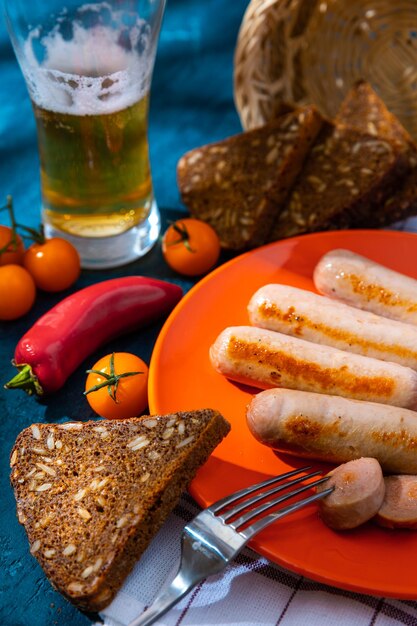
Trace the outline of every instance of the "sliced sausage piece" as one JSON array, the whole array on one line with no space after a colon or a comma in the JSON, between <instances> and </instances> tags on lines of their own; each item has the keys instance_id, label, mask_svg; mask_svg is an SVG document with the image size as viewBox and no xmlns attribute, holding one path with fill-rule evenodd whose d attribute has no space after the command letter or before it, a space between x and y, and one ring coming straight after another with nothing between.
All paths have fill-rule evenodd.
<instances>
[{"instance_id":1,"label":"sliced sausage piece","mask_svg":"<svg viewBox=\"0 0 417 626\"><path fill-rule=\"evenodd\" d=\"M353 306L393 319L417 325L417 280L387 268L367 258L347 250L339 249L326 253L318 263L314 271L314 282L318 291L325 295L342 301Z\"/></svg>"},{"instance_id":2,"label":"sliced sausage piece","mask_svg":"<svg viewBox=\"0 0 417 626\"><path fill-rule=\"evenodd\" d=\"M263 444L279 451L297 456L331 462L337 464L363 457L372 457L377 459L385 472L403 474L417 474L417 413L408 410L375 403L357 401L340 397L283 389L271 389L255 395L246 409L247 424L252 434Z\"/></svg>"},{"instance_id":3,"label":"sliced sausage piece","mask_svg":"<svg viewBox=\"0 0 417 626\"><path fill-rule=\"evenodd\" d=\"M334 487L333 492L318 502L320 518L330 527L337 530L353 529L371 519L378 511L384 499L385 487L381 466L375 458L361 458L342 464L328 474L329 480L317 487L318 492L330 487Z\"/></svg>"},{"instance_id":4,"label":"sliced sausage piece","mask_svg":"<svg viewBox=\"0 0 417 626\"><path fill-rule=\"evenodd\" d=\"M417 476L403 475L389 476L385 478L385 496L382 505L377 514L375 520L379 525L390 528L404 528L417 529Z\"/></svg>"},{"instance_id":5,"label":"sliced sausage piece","mask_svg":"<svg viewBox=\"0 0 417 626\"><path fill-rule=\"evenodd\" d=\"M241 383L253 385L261 388L280 387L337 395L409 408L417 408L417 372L395 363L383 361L350 353L327 346L323 346L276 332L250 326L228 327L221 333L210 349L210 356L213 366L221 373L231 379Z\"/></svg>"},{"instance_id":6,"label":"sliced sausage piece","mask_svg":"<svg viewBox=\"0 0 417 626\"><path fill-rule=\"evenodd\" d=\"M312 342L387 361L395 362L417 370L417 326L391 320L387 318L308 291L285 285L269 284L260 288L252 297L248 305L249 318L252 325L304 339Z\"/></svg>"}]
</instances>

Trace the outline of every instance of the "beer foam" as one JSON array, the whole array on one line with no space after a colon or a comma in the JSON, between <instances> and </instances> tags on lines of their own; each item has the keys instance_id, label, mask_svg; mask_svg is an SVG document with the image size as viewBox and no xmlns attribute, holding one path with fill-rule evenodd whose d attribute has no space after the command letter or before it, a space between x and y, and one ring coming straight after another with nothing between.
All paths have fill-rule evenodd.
<instances>
[{"instance_id":1,"label":"beer foam","mask_svg":"<svg viewBox=\"0 0 417 626\"><path fill-rule=\"evenodd\" d=\"M39 28L33 29L25 43L24 54L27 64L24 68L31 96L37 106L55 112L76 115L92 115L113 113L132 105L148 94L155 53L155 45L151 47L149 29L144 21L138 18L135 24L127 29L123 24L120 30L99 24L88 29L78 22L73 22L71 39L64 38L60 30L59 21L50 33L43 37ZM45 55L41 62L35 56L34 47L40 44ZM89 9L91 5L84 5L82 9Z\"/></svg>"}]
</instances>

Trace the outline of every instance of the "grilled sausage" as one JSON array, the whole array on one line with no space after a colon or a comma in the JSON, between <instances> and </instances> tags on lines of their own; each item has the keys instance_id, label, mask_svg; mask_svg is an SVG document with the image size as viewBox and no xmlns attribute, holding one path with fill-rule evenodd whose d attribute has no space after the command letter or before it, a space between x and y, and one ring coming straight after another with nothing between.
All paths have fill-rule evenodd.
<instances>
[{"instance_id":1,"label":"grilled sausage","mask_svg":"<svg viewBox=\"0 0 417 626\"><path fill-rule=\"evenodd\" d=\"M334 488L333 492L321 500L318 504L320 518L330 527L337 530L343 530L355 528L366 522L375 516L384 500L385 486L381 466L375 458L360 458L340 465L328 474L329 480L317 487L317 491L320 492L330 487Z\"/></svg>"},{"instance_id":2,"label":"grilled sausage","mask_svg":"<svg viewBox=\"0 0 417 626\"><path fill-rule=\"evenodd\" d=\"M230 379L262 388L281 387L337 395L417 409L417 372L397 364L349 353L332 347L323 346L268 330L247 326L226 328L218 337L210 350L210 358L215 369Z\"/></svg>"},{"instance_id":3,"label":"grilled sausage","mask_svg":"<svg viewBox=\"0 0 417 626\"><path fill-rule=\"evenodd\" d=\"M417 325L417 281L400 273L396 272L370 260L347 250L333 250L322 257L314 271L314 283L319 292L330 297L335 298L353 306L393 319Z\"/></svg>"},{"instance_id":4,"label":"grilled sausage","mask_svg":"<svg viewBox=\"0 0 417 626\"><path fill-rule=\"evenodd\" d=\"M253 295L248 305L250 323L256 326L302 338L312 342L335 347L347 351L388 361L392 361L417 370L417 327L388 319L308 291L284 285L270 284L262 287Z\"/></svg>"},{"instance_id":5,"label":"grilled sausage","mask_svg":"<svg viewBox=\"0 0 417 626\"><path fill-rule=\"evenodd\" d=\"M379 525L390 528L404 528L417 529L417 476L396 475L385 477L385 496L382 504L376 516L375 520Z\"/></svg>"},{"instance_id":6,"label":"grilled sausage","mask_svg":"<svg viewBox=\"0 0 417 626\"><path fill-rule=\"evenodd\" d=\"M339 464L362 457L371 457L376 458L385 472L407 474L417 474L417 413L412 411L395 407L333 396L316 394L284 389L271 389L257 394L250 403L247 410L247 424L252 434L263 444L279 451L295 455Z\"/></svg>"}]
</instances>

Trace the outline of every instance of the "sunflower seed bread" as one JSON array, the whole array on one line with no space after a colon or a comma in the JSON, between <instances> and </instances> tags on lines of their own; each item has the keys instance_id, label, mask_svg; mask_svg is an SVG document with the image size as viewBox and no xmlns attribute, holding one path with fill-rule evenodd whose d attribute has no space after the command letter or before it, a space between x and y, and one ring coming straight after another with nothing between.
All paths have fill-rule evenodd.
<instances>
[{"instance_id":1,"label":"sunflower seed bread","mask_svg":"<svg viewBox=\"0 0 417 626\"><path fill-rule=\"evenodd\" d=\"M70 422L58 425L34 424L20 433L11 454L11 480L15 495L19 522L25 527L32 553L38 560L53 586L80 609L97 612L110 603L125 578L174 507L198 469L229 431L231 425L215 410L203 409L173 414L108 421Z\"/></svg>"},{"instance_id":2,"label":"sunflower seed bread","mask_svg":"<svg viewBox=\"0 0 417 626\"><path fill-rule=\"evenodd\" d=\"M382 204L393 191L401 178L408 171L409 167L403 146L397 142L369 134L363 133L354 128L326 121L293 187L285 208L278 216L272 229L269 240L273 241L305 233L330 229L351 228L359 224L373 221Z\"/></svg>"},{"instance_id":3,"label":"sunflower seed bread","mask_svg":"<svg viewBox=\"0 0 417 626\"><path fill-rule=\"evenodd\" d=\"M397 117L390 112L383 101L366 81L361 80L355 83L342 102L337 115L336 122L351 126L357 129L382 138L396 141L403 146L410 168L410 172L398 186L394 193L389 196L375 216L373 222L367 225L372 226L385 226L402 219L417 214L417 147L410 135L400 122Z\"/></svg>"},{"instance_id":4,"label":"sunflower seed bread","mask_svg":"<svg viewBox=\"0 0 417 626\"><path fill-rule=\"evenodd\" d=\"M348 125L371 135L387 138L398 142L408 149L413 163L416 163L416 147L411 137L395 115L390 112L382 99L379 97L370 84L363 80L358 80L348 92L339 108L335 121L338 124Z\"/></svg>"},{"instance_id":5,"label":"sunflower seed bread","mask_svg":"<svg viewBox=\"0 0 417 626\"><path fill-rule=\"evenodd\" d=\"M190 151L179 160L177 168L178 185L182 199L193 217L208 222L218 233L223 248L236 251L252 248L265 242L274 220L281 210L294 181L301 169L305 158L322 125L322 118L314 107L308 106L279 116L266 125Z\"/></svg>"}]
</instances>

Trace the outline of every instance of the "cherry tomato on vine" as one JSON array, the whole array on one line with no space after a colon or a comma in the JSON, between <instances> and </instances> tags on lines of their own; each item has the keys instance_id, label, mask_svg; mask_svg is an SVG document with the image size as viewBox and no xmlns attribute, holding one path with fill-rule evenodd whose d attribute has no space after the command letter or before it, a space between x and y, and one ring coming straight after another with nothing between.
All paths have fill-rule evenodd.
<instances>
[{"instance_id":1,"label":"cherry tomato on vine","mask_svg":"<svg viewBox=\"0 0 417 626\"><path fill-rule=\"evenodd\" d=\"M0 266L11 264L16 264L21 265L22 263L24 252L24 245L22 239L16 232L13 238L13 230L9 227L0 224Z\"/></svg>"},{"instance_id":2,"label":"cherry tomato on vine","mask_svg":"<svg viewBox=\"0 0 417 626\"><path fill-rule=\"evenodd\" d=\"M148 366L142 359L130 353L120 352L107 355L97 361L88 373L84 392L91 407L99 416L109 419L123 419L138 416L145 410L148 404L147 386L148 378Z\"/></svg>"},{"instance_id":3,"label":"cherry tomato on vine","mask_svg":"<svg viewBox=\"0 0 417 626\"><path fill-rule=\"evenodd\" d=\"M209 271L216 263L220 254L220 241L218 236L214 229L208 224L200 220L193 218L185 218L177 221L169 226L163 237L162 244L162 250L165 260L171 268L179 273L190 276L195 276L203 274Z\"/></svg>"},{"instance_id":4,"label":"cherry tomato on vine","mask_svg":"<svg viewBox=\"0 0 417 626\"><path fill-rule=\"evenodd\" d=\"M24 255L23 260L24 267L29 271L38 287L43 290L49 292L58 292L66 289L72 285L78 278L80 274L80 260L78 252L72 244L61 238L55 238L47 239L42 243L34 243L27 249Z\"/></svg>"},{"instance_id":5,"label":"cherry tomato on vine","mask_svg":"<svg viewBox=\"0 0 417 626\"><path fill-rule=\"evenodd\" d=\"M14 320L26 314L32 307L34 303L36 295L36 287L33 279L27 270L19 265L13 264L0 266L0 320Z\"/></svg>"}]
</instances>

